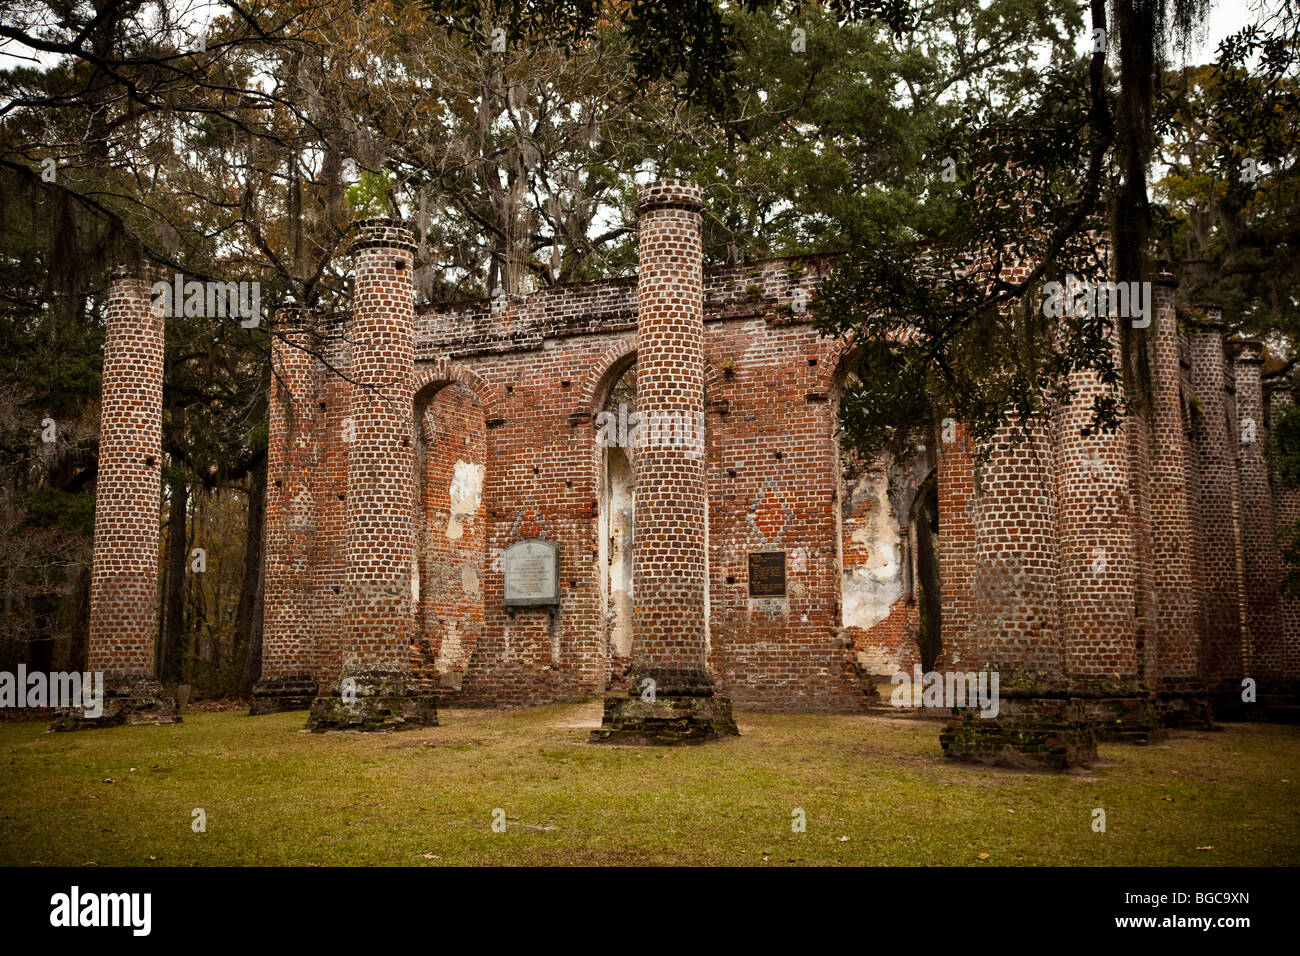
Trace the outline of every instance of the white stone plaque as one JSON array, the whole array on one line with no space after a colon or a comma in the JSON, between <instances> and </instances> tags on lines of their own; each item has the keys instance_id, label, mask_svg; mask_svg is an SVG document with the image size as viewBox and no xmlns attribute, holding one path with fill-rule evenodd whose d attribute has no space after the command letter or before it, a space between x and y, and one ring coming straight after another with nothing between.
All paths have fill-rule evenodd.
<instances>
[{"instance_id":1,"label":"white stone plaque","mask_svg":"<svg viewBox=\"0 0 1300 956\"><path fill-rule=\"evenodd\" d=\"M508 606L542 606L559 604L558 583L558 549L552 542L538 539L530 539L517 542L505 550L502 559L505 585L503 605Z\"/></svg>"}]
</instances>

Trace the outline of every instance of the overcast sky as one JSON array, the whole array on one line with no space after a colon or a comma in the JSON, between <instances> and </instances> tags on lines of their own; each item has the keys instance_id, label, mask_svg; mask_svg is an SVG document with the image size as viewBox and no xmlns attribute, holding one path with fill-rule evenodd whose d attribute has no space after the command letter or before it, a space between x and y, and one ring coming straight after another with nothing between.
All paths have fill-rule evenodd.
<instances>
[{"instance_id":1,"label":"overcast sky","mask_svg":"<svg viewBox=\"0 0 1300 956\"><path fill-rule=\"evenodd\" d=\"M1260 12L1266 8L1260 0L1216 0L1204 25L1204 39L1196 38L1190 45L1189 61L1199 63L1209 62L1212 58L1219 41L1260 18ZM1276 2L1267 7L1276 10Z\"/></svg>"}]
</instances>

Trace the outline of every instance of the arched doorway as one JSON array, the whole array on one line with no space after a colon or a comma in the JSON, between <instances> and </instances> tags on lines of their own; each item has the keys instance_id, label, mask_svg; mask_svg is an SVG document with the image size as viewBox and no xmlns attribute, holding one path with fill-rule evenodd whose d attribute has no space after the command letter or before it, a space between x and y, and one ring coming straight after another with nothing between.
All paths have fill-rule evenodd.
<instances>
[{"instance_id":1,"label":"arched doorway","mask_svg":"<svg viewBox=\"0 0 1300 956\"><path fill-rule=\"evenodd\" d=\"M598 483L597 560L604 627L603 642L608 663L607 684L612 687L620 686L630 668L632 652L634 520L634 442L637 420L636 373L635 356L629 356L611 369L596 421Z\"/></svg>"},{"instance_id":2,"label":"arched doorway","mask_svg":"<svg viewBox=\"0 0 1300 956\"><path fill-rule=\"evenodd\" d=\"M917 641L920 650L922 667L927 671L932 670L942 648L942 600L939 558L940 518L937 470L931 470L916 494L911 511L912 517L910 525L915 557L914 589L919 610L918 634Z\"/></svg>"},{"instance_id":3,"label":"arched doorway","mask_svg":"<svg viewBox=\"0 0 1300 956\"><path fill-rule=\"evenodd\" d=\"M918 446L910 460L901 463L889 455L867 458L847 441L837 419L833 444L839 501L839 547L841 578L841 627L845 636L852 639L854 656L861 671L879 683L922 662L925 656L922 640L923 615L928 615L926 639L938 639L937 492L932 513L922 492L932 480L935 459L932 442ZM852 352L843 358L834 380L835 402L861 381L860 357ZM937 602L923 607L922 595Z\"/></svg>"},{"instance_id":4,"label":"arched doorway","mask_svg":"<svg viewBox=\"0 0 1300 956\"><path fill-rule=\"evenodd\" d=\"M416 623L411 659L412 675L425 690L458 689L485 625L483 581L486 564L487 524L483 498L487 448L485 415L475 392L464 384L439 382L424 387L415 400L416 496L415 507L416 549L412 594Z\"/></svg>"}]
</instances>

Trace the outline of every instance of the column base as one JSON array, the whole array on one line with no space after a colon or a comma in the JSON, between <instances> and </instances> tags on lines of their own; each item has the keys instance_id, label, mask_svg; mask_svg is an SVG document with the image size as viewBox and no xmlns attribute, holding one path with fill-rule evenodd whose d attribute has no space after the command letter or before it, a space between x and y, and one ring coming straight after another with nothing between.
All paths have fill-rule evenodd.
<instances>
[{"instance_id":1,"label":"column base","mask_svg":"<svg viewBox=\"0 0 1300 956\"><path fill-rule=\"evenodd\" d=\"M1251 705L1243 702L1239 691L1234 692L1230 691L1223 693L1211 692L1208 697L1214 721L1233 722L1250 720L1253 716L1250 710Z\"/></svg>"},{"instance_id":2,"label":"column base","mask_svg":"<svg viewBox=\"0 0 1300 956\"><path fill-rule=\"evenodd\" d=\"M258 681L253 687L251 705L249 715L253 716L309 709L320 691L317 680L309 674L299 674L284 677L266 678Z\"/></svg>"},{"instance_id":3,"label":"column base","mask_svg":"<svg viewBox=\"0 0 1300 956\"><path fill-rule=\"evenodd\" d=\"M1083 708L1084 717L1099 742L1111 742L1144 744L1162 741L1168 736L1161 706L1157 700L1149 696L1081 698L1080 702Z\"/></svg>"},{"instance_id":4,"label":"column base","mask_svg":"<svg viewBox=\"0 0 1300 956\"><path fill-rule=\"evenodd\" d=\"M628 693L606 695L601 729L591 732L590 742L643 746L665 746L698 744L740 734L733 718L730 698L714 696L712 680L702 669L633 668L628 677ZM653 694L647 693L649 680L653 681Z\"/></svg>"},{"instance_id":5,"label":"column base","mask_svg":"<svg viewBox=\"0 0 1300 956\"><path fill-rule=\"evenodd\" d=\"M1018 687L1000 697L997 717L984 719L975 708L953 708L953 716L939 737L945 755L957 759L1002 766L1059 769L1090 766L1096 759L1096 744L1102 742L1143 744L1161 741L1167 737L1164 709L1157 698L1134 681L1075 678L1044 686Z\"/></svg>"},{"instance_id":6,"label":"column base","mask_svg":"<svg viewBox=\"0 0 1300 956\"><path fill-rule=\"evenodd\" d=\"M1214 711L1209 692L1204 683L1196 681L1188 681L1180 684L1170 684L1161 688L1157 695L1161 715L1165 726L1186 729L1215 730L1213 722Z\"/></svg>"},{"instance_id":7,"label":"column base","mask_svg":"<svg viewBox=\"0 0 1300 956\"><path fill-rule=\"evenodd\" d=\"M61 712L51 724L51 731L63 732L117 726L174 724L182 721L176 699L167 696L160 682L148 677L110 678L105 678L103 708L100 717L88 717L82 709L69 709Z\"/></svg>"},{"instance_id":8,"label":"column base","mask_svg":"<svg viewBox=\"0 0 1300 956\"><path fill-rule=\"evenodd\" d=\"M1084 709L1078 700L1055 698L1001 698L997 717L981 717L978 708L955 708L947 726L940 733L940 743L945 756L960 761L1023 769L1067 769L1073 767L1090 767L1096 760L1096 738L1084 714Z\"/></svg>"},{"instance_id":9,"label":"column base","mask_svg":"<svg viewBox=\"0 0 1300 956\"><path fill-rule=\"evenodd\" d=\"M373 672L360 672L343 678L332 687L328 695L318 696L311 704L306 729L318 733L343 730L353 730L370 732L414 729L438 725L435 696L414 692L406 675Z\"/></svg>"}]
</instances>

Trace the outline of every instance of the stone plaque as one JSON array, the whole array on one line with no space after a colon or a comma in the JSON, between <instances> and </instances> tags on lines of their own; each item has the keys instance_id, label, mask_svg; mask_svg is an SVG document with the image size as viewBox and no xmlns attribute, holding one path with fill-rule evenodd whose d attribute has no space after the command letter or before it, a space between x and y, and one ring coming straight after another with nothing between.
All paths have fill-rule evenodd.
<instances>
[{"instance_id":1,"label":"stone plaque","mask_svg":"<svg viewBox=\"0 0 1300 956\"><path fill-rule=\"evenodd\" d=\"M749 554L749 596L754 597L778 597L786 595L786 552L764 552Z\"/></svg>"},{"instance_id":2,"label":"stone plaque","mask_svg":"<svg viewBox=\"0 0 1300 956\"><path fill-rule=\"evenodd\" d=\"M558 548L551 542L539 539L529 539L517 542L505 550L502 559L505 585L503 603L506 607L559 605L558 582Z\"/></svg>"}]
</instances>

